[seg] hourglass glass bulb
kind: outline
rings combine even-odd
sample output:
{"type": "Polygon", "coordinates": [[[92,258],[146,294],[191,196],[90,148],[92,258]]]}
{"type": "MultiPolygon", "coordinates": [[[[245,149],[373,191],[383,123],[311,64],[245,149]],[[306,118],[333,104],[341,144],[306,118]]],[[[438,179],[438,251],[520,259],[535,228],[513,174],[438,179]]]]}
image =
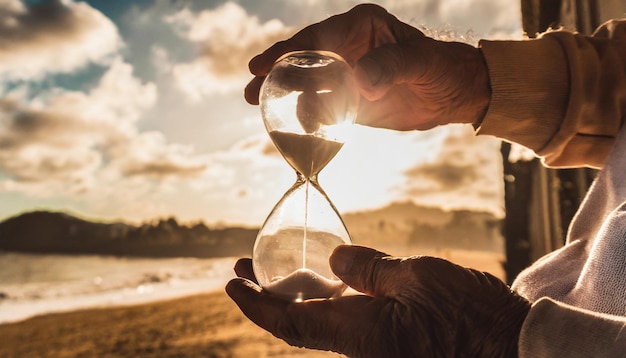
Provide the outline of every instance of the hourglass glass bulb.
{"type": "Polygon", "coordinates": [[[350,237],[340,216],[317,181],[317,175],[340,150],[356,117],[359,95],[350,67],[341,57],[331,52],[319,51],[299,51],[286,54],[277,61],[263,83],[260,94],[261,111],[267,131],[274,143],[285,159],[297,172],[297,181],[276,205],[258,233],[253,252],[253,269],[258,282],[265,290],[290,300],[303,300],[313,298],[329,298],[341,295],[346,286],[332,273],[328,260],[336,245],[351,243],[350,237]]]}
{"type": "Polygon", "coordinates": [[[260,106],[265,126],[276,146],[291,166],[306,177],[314,176],[335,156],[349,135],[350,128],[356,118],[359,95],[350,66],[340,56],[326,51],[299,51],[286,54],[277,61],[263,83],[260,93],[260,106]]]}
{"type": "Polygon", "coordinates": [[[312,298],[327,298],[339,296],[346,287],[333,273],[328,260],[335,247],[342,244],[351,244],[350,237],[338,213],[316,182],[298,181],[283,197],[274,208],[257,236],[253,252],[253,269],[258,282],[262,287],[272,293],[289,300],[304,300],[312,298]]]}

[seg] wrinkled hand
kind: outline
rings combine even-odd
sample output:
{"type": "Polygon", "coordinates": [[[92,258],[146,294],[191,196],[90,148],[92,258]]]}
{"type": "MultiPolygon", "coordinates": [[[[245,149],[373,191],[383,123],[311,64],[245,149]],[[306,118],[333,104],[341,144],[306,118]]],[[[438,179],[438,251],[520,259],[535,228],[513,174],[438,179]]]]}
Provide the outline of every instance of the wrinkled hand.
{"type": "Polygon", "coordinates": [[[480,123],[490,101],[490,89],[486,65],[479,49],[469,45],[455,42],[441,42],[427,37],[417,29],[400,21],[381,7],[371,4],[362,4],[345,13],[331,17],[319,23],[308,26],[289,39],[275,44],[249,62],[250,72],[256,76],[246,87],[245,98],[250,104],[258,104],[260,86],[276,59],[288,52],[298,50],[327,50],[337,52],[353,67],[362,98],[357,119],[360,124],[397,130],[428,129],[441,124],[454,123],[480,123]]]}
{"type": "Polygon", "coordinates": [[[339,246],[331,256],[330,263],[335,274],[351,287],[366,294],[327,300],[311,300],[298,303],[284,301],[264,291],[254,283],[250,259],[241,259],[234,268],[239,277],[228,283],[226,291],[249,319],[291,345],[338,352],[353,357],[517,357],[517,342],[522,323],[530,308],[530,303],[510,290],[505,284],[492,275],[461,267],[442,259],[426,257],[395,258],[369,248],[354,246],[339,246]]]}

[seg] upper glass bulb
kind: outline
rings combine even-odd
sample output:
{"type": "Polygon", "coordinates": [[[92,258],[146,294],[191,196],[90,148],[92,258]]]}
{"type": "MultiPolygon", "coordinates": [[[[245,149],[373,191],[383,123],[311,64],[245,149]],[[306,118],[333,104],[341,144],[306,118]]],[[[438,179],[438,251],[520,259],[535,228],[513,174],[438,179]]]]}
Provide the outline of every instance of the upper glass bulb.
{"type": "Polygon", "coordinates": [[[337,54],[326,51],[299,51],[288,53],[279,58],[264,81],[260,93],[260,103],[262,116],[267,130],[278,149],[293,168],[307,178],[314,176],[335,156],[349,135],[350,127],[354,122],[357,114],[359,94],[350,66],[337,54]]]}

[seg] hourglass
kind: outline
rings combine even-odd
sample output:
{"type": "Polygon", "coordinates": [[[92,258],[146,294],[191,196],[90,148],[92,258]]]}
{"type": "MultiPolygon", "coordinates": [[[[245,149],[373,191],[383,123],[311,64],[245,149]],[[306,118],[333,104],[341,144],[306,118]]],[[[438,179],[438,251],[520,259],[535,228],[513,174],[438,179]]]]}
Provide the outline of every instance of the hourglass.
{"type": "Polygon", "coordinates": [[[351,239],[340,215],[319,184],[317,175],[333,158],[342,147],[356,116],[359,96],[350,66],[338,55],[324,51],[299,51],[286,54],[277,60],[261,87],[260,96],[260,107],[266,130],[277,148],[284,158],[296,172],[296,181],[275,206],[258,233],[253,251],[253,269],[259,284],[267,291],[288,300],[300,301],[315,298],[330,298],[340,296],[346,288],[345,284],[334,275],[329,264],[329,258],[334,248],[341,244],[351,244],[351,239]]]}

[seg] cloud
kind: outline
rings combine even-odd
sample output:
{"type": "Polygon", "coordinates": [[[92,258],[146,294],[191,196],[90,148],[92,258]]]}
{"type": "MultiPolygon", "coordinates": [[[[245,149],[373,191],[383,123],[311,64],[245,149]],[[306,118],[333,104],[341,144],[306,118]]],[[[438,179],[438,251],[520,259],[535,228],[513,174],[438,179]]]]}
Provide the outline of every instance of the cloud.
{"type": "MultiPolygon", "coordinates": [[[[436,33],[445,32],[446,37],[452,33],[456,33],[457,41],[464,40],[459,36],[465,34],[469,31],[479,37],[502,38],[521,37],[521,14],[519,1],[501,0],[379,0],[373,2],[385,8],[394,15],[413,26],[420,27],[424,25],[436,33]]],[[[346,11],[362,1],[354,0],[337,1],[333,0],[315,0],[299,1],[283,0],[280,5],[257,9],[267,17],[281,15],[291,21],[299,24],[306,24],[319,21],[330,15],[346,11]]]]}
{"type": "Polygon", "coordinates": [[[166,17],[166,22],[170,23],[176,29],[180,36],[198,46],[198,57],[192,62],[174,64],[172,71],[178,87],[193,98],[197,99],[217,93],[224,93],[240,92],[250,78],[247,68],[248,61],[254,56],[275,42],[289,36],[293,31],[285,26],[277,18],[263,23],[255,16],[250,16],[243,7],[233,2],[227,2],[213,10],[204,10],[196,14],[186,8],[171,16],[166,17]]]}
{"type": "MultiPolygon", "coordinates": [[[[136,220],[173,214],[185,220],[203,218],[211,222],[219,220],[260,225],[296,177],[264,132],[257,108],[244,106],[240,93],[250,77],[246,66],[250,58],[300,27],[351,7],[358,1],[311,0],[307,2],[275,1],[273,6],[245,0],[247,11],[233,1],[208,9],[215,1],[183,7],[188,2],[155,1],[154,6],[134,6],[121,17],[125,39],[124,60],[118,57],[123,43],[114,24],[86,2],[50,1],[28,6],[17,0],[0,0],[0,151],[0,185],[5,211],[16,210],[10,198],[25,198],[21,207],[44,205],[79,208],[88,215],[136,220]],[[21,80],[39,81],[49,74],[73,72],[90,63],[104,64],[107,70],[97,82],[76,83],[83,91],[50,87],[67,81],[14,84],[21,80]],[[201,100],[187,103],[186,98],[201,100]]],[[[322,173],[319,180],[336,207],[342,212],[382,206],[394,201],[410,199],[420,203],[458,207],[491,208],[499,202],[498,146],[452,131],[437,129],[423,133],[400,133],[361,127],[322,173]]],[[[452,5],[432,0],[378,1],[410,24],[436,28],[448,23],[462,33],[470,29],[516,27],[512,13],[497,13],[504,1],[454,1],[452,5]],[[479,9],[469,8],[477,18],[453,18],[462,15],[469,4],[479,4],[479,9]]]]}
{"type": "Polygon", "coordinates": [[[518,38],[522,35],[521,14],[521,9],[519,3],[514,4],[508,0],[456,0],[454,1],[446,1],[440,2],[439,9],[439,18],[449,24],[453,24],[457,29],[472,30],[481,36],[487,36],[490,38],[518,38]]]}
{"type": "Polygon", "coordinates": [[[159,132],[152,131],[142,133],[136,136],[132,141],[128,141],[115,149],[117,155],[112,158],[118,162],[120,173],[126,176],[147,176],[153,178],[175,177],[182,178],[196,177],[200,174],[207,168],[207,164],[205,160],[194,153],[191,147],[179,144],[168,144],[164,135],[159,132]]]}
{"type": "Polygon", "coordinates": [[[123,44],[116,27],[107,17],[84,2],[75,2],[68,0],[59,0],[27,3],[17,0],[5,0],[0,3],[0,74],[0,80],[30,80],[39,79],[48,74],[59,72],[67,73],[82,67],[91,62],[98,63],[108,62],[123,44]]]}
{"type": "Polygon", "coordinates": [[[100,190],[103,185],[124,186],[123,182],[131,179],[160,180],[168,178],[187,178],[199,175],[207,168],[203,158],[196,154],[190,146],[168,143],[164,135],[154,131],[140,132],[137,128],[137,123],[144,111],[153,106],[157,98],[156,87],[151,83],[143,83],[132,75],[132,66],[117,58],[95,87],[87,92],[70,91],[56,88],[27,101],[17,93],[10,93],[0,101],[0,173],[9,178],[0,185],[0,190],[20,190],[36,196],[83,192],[90,189],[100,190]],[[50,192],[46,189],[55,188],[61,184],[65,186],[57,192],[50,192]]]}
{"type": "MultiPolygon", "coordinates": [[[[197,100],[216,94],[239,93],[251,77],[247,72],[247,64],[249,60],[272,44],[291,36],[297,29],[285,25],[283,20],[276,17],[282,14],[297,18],[308,23],[323,20],[329,13],[346,11],[359,2],[338,3],[327,0],[319,0],[296,4],[288,1],[277,7],[284,7],[282,11],[272,13],[272,9],[258,8],[271,21],[261,22],[258,17],[248,14],[242,6],[230,1],[214,9],[208,9],[195,13],[187,8],[164,18],[181,37],[197,46],[198,56],[192,61],[172,64],[170,69],[176,81],[177,86],[191,98],[197,100]]],[[[405,1],[377,1],[383,6],[406,22],[418,27],[427,26],[429,35],[448,40],[464,41],[474,43],[481,37],[502,38],[518,37],[521,33],[521,20],[518,7],[511,6],[510,1],[470,0],[446,1],[426,0],[420,1],[409,0],[405,1]]],[[[156,62],[162,64],[163,51],[154,52],[156,62]]]]}
{"type": "Polygon", "coordinates": [[[69,116],[54,110],[39,109],[26,105],[18,104],[13,99],[1,99],[0,123],[0,168],[3,173],[12,177],[19,181],[33,182],[48,181],[61,181],[65,180],[80,181],[100,163],[101,158],[89,144],[92,138],[85,134],[93,132],[98,133],[94,125],[73,116],[69,116]]]}
{"type": "Polygon", "coordinates": [[[454,164],[449,162],[445,162],[443,163],[428,163],[410,169],[405,172],[406,176],[413,178],[420,177],[437,184],[439,190],[446,190],[455,189],[462,185],[464,185],[471,182],[479,177],[475,165],[467,163],[454,164]]]}
{"type": "Polygon", "coordinates": [[[492,143],[483,143],[480,138],[476,138],[473,134],[468,131],[460,130],[452,130],[441,142],[436,156],[432,159],[412,167],[405,171],[404,175],[410,179],[414,179],[419,178],[421,182],[429,182],[439,190],[446,191],[455,190],[463,186],[470,185],[478,180],[481,176],[481,161],[488,160],[484,157],[474,152],[480,152],[479,148],[492,143]]]}
{"type": "Polygon", "coordinates": [[[435,155],[427,160],[407,168],[404,172],[405,182],[395,188],[409,199],[425,204],[435,205],[450,209],[455,208],[482,210],[493,212],[498,215],[502,214],[502,207],[503,186],[501,172],[500,140],[489,137],[476,137],[470,127],[460,126],[449,126],[447,136],[433,150],[435,155]]]}
{"type": "Polygon", "coordinates": [[[463,41],[457,36],[462,35],[469,31],[480,38],[486,37],[491,38],[506,38],[519,37],[521,33],[521,14],[519,3],[508,0],[448,0],[444,1],[438,0],[386,0],[377,2],[388,9],[392,13],[413,26],[419,26],[424,25],[437,33],[443,29],[446,37],[451,33],[456,33],[456,41],[463,41]]]}
{"type": "Polygon", "coordinates": [[[181,177],[191,176],[192,177],[205,170],[207,166],[205,163],[201,163],[186,165],[174,159],[165,158],[163,159],[151,160],[145,163],[135,163],[125,168],[124,174],[129,176],[142,175],[146,176],[163,177],[174,175],[181,177]]]}
{"type": "MultiPolygon", "coordinates": [[[[461,125],[439,127],[426,132],[398,132],[355,126],[353,135],[337,155],[320,174],[321,185],[340,212],[346,212],[377,208],[395,202],[412,201],[418,204],[454,209],[484,210],[498,215],[502,214],[502,192],[501,160],[499,154],[499,140],[489,137],[476,137],[470,127],[461,125]]],[[[277,151],[265,132],[240,141],[228,150],[210,155],[211,164],[201,180],[197,181],[197,193],[202,193],[208,202],[229,202],[218,209],[207,206],[201,211],[211,217],[220,217],[227,221],[243,220],[247,222],[260,224],[269,213],[272,207],[295,180],[294,172],[277,151]],[[245,207],[245,213],[240,210],[245,207]]]]}

